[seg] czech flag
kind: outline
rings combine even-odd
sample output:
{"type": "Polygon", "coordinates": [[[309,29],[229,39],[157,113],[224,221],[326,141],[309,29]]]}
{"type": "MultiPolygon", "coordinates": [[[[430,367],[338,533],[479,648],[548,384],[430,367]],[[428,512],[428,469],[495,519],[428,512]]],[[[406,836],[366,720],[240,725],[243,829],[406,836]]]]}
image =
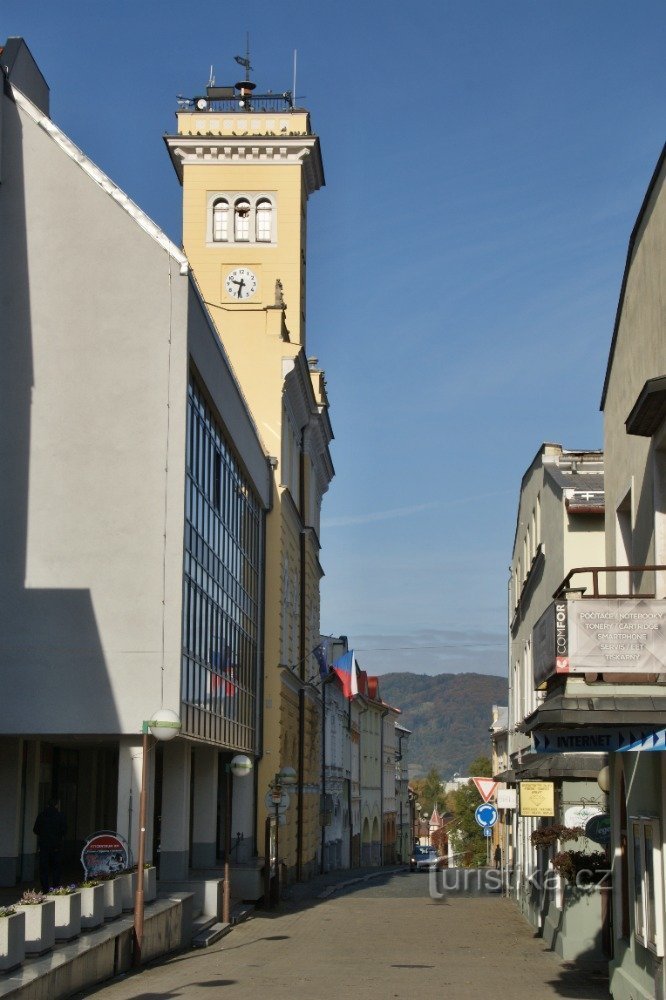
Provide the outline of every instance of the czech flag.
{"type": "Polygon", "coordinates": [[[342,683],[345,696],[350,699],[358,694],[358,668],[353,649],[341,656],[332,666],[332,670],[337,674],[342,683]]]}

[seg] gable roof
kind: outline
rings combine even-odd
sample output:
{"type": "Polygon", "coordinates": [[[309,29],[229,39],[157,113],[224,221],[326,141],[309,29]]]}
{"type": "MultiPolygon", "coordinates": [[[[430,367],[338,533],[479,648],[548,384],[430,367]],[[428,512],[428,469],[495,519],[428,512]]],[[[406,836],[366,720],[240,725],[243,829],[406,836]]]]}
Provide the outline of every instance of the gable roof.
{"type": "Polygon", "coordinates": [[[12,86],[12,94],[17,105],[38,127],[42,129],[61,150],[103,191],[123,210],[131,217],[138,226],[179,264],[182,274],[187,274],[189,266],[186,256],[145,212],[87,156],[76,145],[63,131],[20,90],[16,86],[12,86]]]}

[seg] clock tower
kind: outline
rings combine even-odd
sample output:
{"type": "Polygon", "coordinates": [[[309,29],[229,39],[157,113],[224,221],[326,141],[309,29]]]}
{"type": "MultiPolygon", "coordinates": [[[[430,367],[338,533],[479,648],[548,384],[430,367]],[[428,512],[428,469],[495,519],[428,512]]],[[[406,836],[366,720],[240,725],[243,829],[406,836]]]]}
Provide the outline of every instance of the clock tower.
{"type": "Polygon", "coordinates": [[[321,831],[319,821],[320,703],[311,679],[320,675],[314,653],[319,641],[319,589],[321,574],[319,532],[320,503],[334,474],[328,447],[332,438],[324,376],[315,359],[306,357],[307,208],[309,196],[325,184],[320,147],[306,110],[294,107],[291,92],[259,94],[249,78],[249,60],[238,59],[246,68],[246,80],[229,87],[209,86],[201,96],[179,102],[177,133],[164,138],[183,190],[183,246],[193,273],[244,394],[274,471],[274,504],[266,519],[265,568],[265,613],[260,715],[263,719],[263,747],[258,747],[257,850],[262,855],[266,790],[283,767],[295,768],[298,782],[290,794],[286,828],[280,830],[280,853],[285,857],[292,877],[303,878],[314,872],[321,831]]]}

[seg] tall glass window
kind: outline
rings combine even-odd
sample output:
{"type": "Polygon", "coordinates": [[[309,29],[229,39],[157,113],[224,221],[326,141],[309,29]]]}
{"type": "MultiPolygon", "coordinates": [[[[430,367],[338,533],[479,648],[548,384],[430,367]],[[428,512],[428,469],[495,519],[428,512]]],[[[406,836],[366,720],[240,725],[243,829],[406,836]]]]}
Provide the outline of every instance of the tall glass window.
{"type": "Polygon", "coordinates": [[[217,242],[227,242],[229,238],[228,226],[229,214],[229,203],[224,199],[219,199],[214,203],[213,210],[213,240],[217,242]]]}
{"type": "Polygon", "coordinates": [[[182,715],[185,733],[234,749],[251,752],[256,749],[256,704],[259,658],[260,580],[263,516],[260,504],[230,448],[221,428],[196,383],[190,379],[187,422],[185,551],[183,589],[182,715]]]}
{"type": "Polygon", "coordinates": [[[270,242],[272,238],[272,203],[267,199],[261,199],[257,202],[256,211],[256,240],[259,242],[270,242]]]}
{"type": "Polygon", "coordinates": [[[250,202],[246,199],[238,199],[235,204],[234,209],[234,236],[236,241],[249,241],[250,237],[250,202]]]}

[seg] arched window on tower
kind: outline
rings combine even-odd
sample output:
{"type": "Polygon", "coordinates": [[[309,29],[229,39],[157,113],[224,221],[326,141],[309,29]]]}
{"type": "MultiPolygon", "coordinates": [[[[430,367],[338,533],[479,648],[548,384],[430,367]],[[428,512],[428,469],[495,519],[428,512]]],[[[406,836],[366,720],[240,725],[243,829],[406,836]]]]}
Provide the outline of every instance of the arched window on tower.
{"type": "Polygon", "coordinates": [[[213,209],[213,240],[216,242],[226,242],[229,238],[229,228],[228,224],[229,216],[229,204],[227,200],[223,199],[218,199],[214,202],[213,209]]]}
{"type": "Polygon", "coordinates": [[[235,202],[234,211],[234,237],[236,241],[249,241],[250,235],[250,202],[246,199],[239,199],[235,202]]]}
{"type": "Polygon", "coordinates": [[[272,204],[268,199],[264,198],[257,201],[256,212],[256,240],[259,242],[271,242],[272,238],[272,204]]]}

